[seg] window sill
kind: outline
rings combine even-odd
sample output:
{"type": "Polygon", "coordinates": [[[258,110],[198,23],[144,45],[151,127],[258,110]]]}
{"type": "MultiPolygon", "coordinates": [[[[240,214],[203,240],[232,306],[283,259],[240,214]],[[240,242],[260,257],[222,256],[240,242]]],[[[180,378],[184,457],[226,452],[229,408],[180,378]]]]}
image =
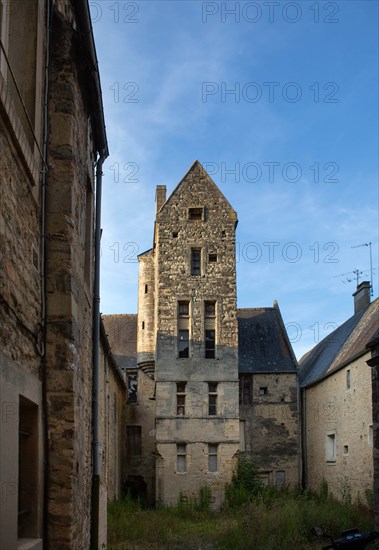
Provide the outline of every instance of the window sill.
{"type": "Polygon", "coordinates": [[[43,539],[29,538],[19,538],[17,542],[17,550],[42,550],[43,548],[43,539]]]}

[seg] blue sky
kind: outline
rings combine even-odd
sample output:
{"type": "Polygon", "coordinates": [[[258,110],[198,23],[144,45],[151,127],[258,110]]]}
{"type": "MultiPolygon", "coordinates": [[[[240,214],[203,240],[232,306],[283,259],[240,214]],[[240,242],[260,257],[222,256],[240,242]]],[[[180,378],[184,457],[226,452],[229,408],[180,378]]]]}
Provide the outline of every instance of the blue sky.
{"type": "Polygon", "coordinates": [[[201,162],[238,213],[237,242],[237,290],[239,307],[271,306],[277,299],[297,358],[353,314],[354,269],[362,270],[361,279],[370,279],[369,246],[351,247],[371,242],[374,271],[374,297],[378,294],[378,3],[374,1],[222,2],[144,0],[139,2],[89,0],[101,75],[107,131],[111,155],[104,167],[101,303],[102,313],[132,313],[137,311],[137,255],[152,246],[155,186],[165,184],[169,195],[196,158],[201,162]]]}

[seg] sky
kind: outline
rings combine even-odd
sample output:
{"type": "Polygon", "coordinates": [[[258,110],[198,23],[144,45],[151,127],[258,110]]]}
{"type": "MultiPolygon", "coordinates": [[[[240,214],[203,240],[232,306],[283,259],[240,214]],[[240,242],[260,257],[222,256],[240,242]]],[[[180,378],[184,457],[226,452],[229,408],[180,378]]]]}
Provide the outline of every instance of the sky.
{"type": "Polygon", "coordinates": [[[372,0],[308,1],[258,1],[236,2],[157,0],[132,1],[89,0],[99,64],[110,156],[104,165],[102,223],[101,312],[106,313],[137,313],[138,254],[152,247],[156,185],[166,185],[168,196],[197,158],[237,212],[237,307],[271,307],[277,299],[295,355],[299,358],[354,313],[352,296],[358,280],[370,280],[370,246],[372,253],[374,299],[378,294],[378,3],[372,0]]]}

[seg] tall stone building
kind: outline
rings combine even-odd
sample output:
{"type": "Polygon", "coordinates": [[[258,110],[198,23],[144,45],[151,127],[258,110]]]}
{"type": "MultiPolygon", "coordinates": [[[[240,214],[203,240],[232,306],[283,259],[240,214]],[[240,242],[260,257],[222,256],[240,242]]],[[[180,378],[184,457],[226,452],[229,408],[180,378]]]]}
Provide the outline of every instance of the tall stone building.
{"type": "MultiPolygon", "coordinates": [[[[98,314],[98,285],[99,247],[101,191],[101,166],[108,153],[98,70],[87,0],[0,0],[0,254],[0,483],[1,495],[0,518],[0,549],[35,548],[85,549],[91,547],[105,545],[106,531],[105,515],[99,515],[108,494],[103,477],[121,468],[122,444],[103,447],[110,437],[104,418],[110,411],[117,424],[122,422],[125,385],[107,350],[105,334],[100,340],[100,318],[98,314]]],[[[112,495],[120,495],[120,472],[110,489],[112,495]]]]}
{"type": "Polygon", "coordinates": [[[234,458],[239,448],[238,380],[238,352],[236,301],[235,236],[237,214],[197,161],[184,177],[166,202],[165,187],[157,187],[156,204],[157,209],[153,249],[140,258],[142,267],[139,280],[138,345],[137,363],[149,373],[153,371],[155,376],[156,424],[156,499],[168,504],[176,504],[179,497],[198,493],[202,485],[209,486],[216,506],[220,504],[225,483],[230,481],[234,458]]]}
{"type": "Polygon", "coordinates": [[[119,365],[126,370],[128,381],[128,402],[126,413],[125,489],[136,495],[145,495],[150,503],[156,501],[171,505],[197,498],[202,487],[207,486],[211,491],[213,507],[217,508],[223,503],[225,486],[231,479],[238,454],[241,450],[260,457],[262,478],[270,483],[298,485],[299,459],[297,364],[277,306],[260,310],[236,310],[236,270],[235,247],[236,213],[197,160],[167,199],[165,186],[157,186],[153,247],[139,256],[138,315],[104,315],[104,322],[111,346],[119,365]]]}

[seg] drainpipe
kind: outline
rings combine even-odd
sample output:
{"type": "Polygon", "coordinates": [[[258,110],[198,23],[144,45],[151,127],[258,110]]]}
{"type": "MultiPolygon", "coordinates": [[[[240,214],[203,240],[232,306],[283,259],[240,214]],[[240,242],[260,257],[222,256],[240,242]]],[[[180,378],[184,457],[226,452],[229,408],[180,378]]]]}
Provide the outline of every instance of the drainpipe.
{"type": "Polygon", "coordinates": [[[98,550],[99,512],[100,490],[101,458],[101,443],[99,439],[99,357],[100,335],[100,252],[101,230],[101,206],[102,178],[103,174],[102,170],[103,164],[107,155],[102,153],[96,164],[96,203],[95,226],[95,253],[93,305],[93,365],[92,418],[93,442],[92,440],[93,460],[92,493],[92,508],[91,549],[98,550]]]}

